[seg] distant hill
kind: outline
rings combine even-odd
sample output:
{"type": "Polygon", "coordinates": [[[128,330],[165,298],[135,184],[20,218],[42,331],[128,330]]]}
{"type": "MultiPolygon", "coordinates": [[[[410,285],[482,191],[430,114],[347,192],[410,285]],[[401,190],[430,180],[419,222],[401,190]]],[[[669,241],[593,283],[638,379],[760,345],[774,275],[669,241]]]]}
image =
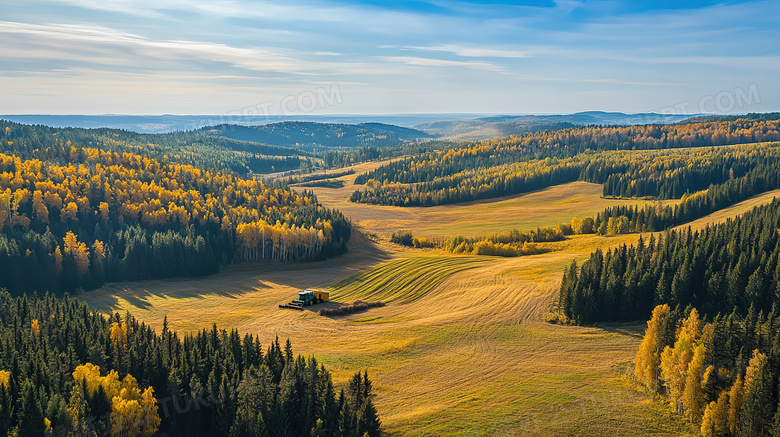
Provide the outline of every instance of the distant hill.
{"type": "Polygon", "coordinates": [[[741,119],[745,119],[761,121],[774,120],[780,119],[780,113],[776,112],[772,113],[750,113],[743,115],[714,115],[694,117],[680,122],[679,124],[701,123],[706,122],[732,122],[741,119]]]}
{"type": "Polygon", "coordinates": [[[367,115],[307,115],[244,115],[232,114],[190,115],[114,115],[110,114],[96,115],[62,115],[34,114],[0,115],[0,119],[26,124],[48,126],[62,128],[72,127],[83,128],[116,128],[141,133],[165,133],[181,131],[190,131],[222,124],[231,124],[247,126],[255,126],[290,121],[307,121],[323,123],[357,124],[362,123],[381,123],[408,127],[418,124],[432,121],[484,117],[486,114],[411,114],[367,115]]]}
{"type": "Polygon", "coordinates": [[[414,127],[433,135],[450,139],[472,140],[487,139],[515,134],[544,130],[557,129],[586,125],[626,125],[669,124],[679,122],[697,115],[672,115],[651,113],[629,114],[613,112],[589,111],[566,115],[507,115],[470,119],[463,119],[429,122],[416,125],[414,127]]]}
{"type": "Polygon", "coordinates": [[[349,148],[374,146],[379,147],[398,145],[400,143],[432,138],[435,136],[419,130],[379,123],[342,124],[309,122],[282,122],[259,126],[245,126],[224,124],[200,129],[197,133],[205,135],[217,136],[236,140],[308,149],[317,148],[334,148],[342,147],[349,148]]]}

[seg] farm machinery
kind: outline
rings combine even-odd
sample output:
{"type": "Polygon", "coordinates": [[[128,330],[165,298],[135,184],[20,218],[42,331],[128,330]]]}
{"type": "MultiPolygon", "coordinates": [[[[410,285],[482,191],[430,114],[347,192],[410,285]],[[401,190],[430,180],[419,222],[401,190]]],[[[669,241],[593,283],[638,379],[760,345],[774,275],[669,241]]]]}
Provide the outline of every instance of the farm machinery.
{"type": "Polygon", "coordinates": [[[278,308],[283,308],[299,310],[303,310],[305,306],[309,306],[323,302],[329,301],[330,292],[316,289],[307,289],[299,292],[297,298],[291,302],[286,304],[280,304],[278,308]]]}

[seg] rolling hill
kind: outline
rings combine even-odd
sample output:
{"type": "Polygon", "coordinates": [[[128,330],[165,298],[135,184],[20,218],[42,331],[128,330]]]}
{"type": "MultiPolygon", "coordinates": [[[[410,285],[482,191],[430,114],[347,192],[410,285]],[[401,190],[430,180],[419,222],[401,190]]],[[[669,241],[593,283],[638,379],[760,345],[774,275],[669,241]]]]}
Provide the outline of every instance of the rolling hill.
{"type": "Polygon", "coordinates": [[[332,123],[298,122],[291,121],[259,126],[244,126],[224,124],[202,129],[196,132],[206,135],[216,136],[238,140],[292,147],[313,148],[330,148],[337,147],[344,148],[367,147],[373,146],[380,147],[395,145],[405,142],[434,138],[430,134],[414,129],[378,123],[344,124],[332,123]]]}
{"type": "Polygon", "coordinates": [[[651,113],[628,114],[616,112],[588,111],[566,115],[504,115],[481,118],[458,119],[430,122],[419,124],[413,127],[430,134],[450,139],[471,140],[479,140],[537,131],[559,129],[588,125],[626,125],[649,124],[669,124],[679,122],[697,115],[675,115],[651,113]]]}

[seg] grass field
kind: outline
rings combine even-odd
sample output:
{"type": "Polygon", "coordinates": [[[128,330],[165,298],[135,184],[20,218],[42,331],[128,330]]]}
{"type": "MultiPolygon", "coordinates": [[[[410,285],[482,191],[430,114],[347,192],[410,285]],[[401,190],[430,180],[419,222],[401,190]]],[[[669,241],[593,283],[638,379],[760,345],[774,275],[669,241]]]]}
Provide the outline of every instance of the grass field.
{"type": "Polygon", "coordinates": [[[340,282],[332,287],[334,297],[344,300],[357,299],[376,301],[407,303],[412,302],[426,295],[448,277],[454,273],[475,267],[486,262],[485,257],[467,257],[440,256],[436,257],[416,257],[400,259],[385,263],[357,274],[340,282]]]}
{"type": "MultiPolygon", "coordinates": [[[[649,398],[630,377],[634,357],[644,328],[643,324],[588,327],[551,325],[541,321],[557,291],[563,269],[574,259],[583,260],[595,249],[636,242],[637,235],[623,235],[610,238],[584,234],[550,246],[550,253],[514,258],[452,256],[436,250],[415,250],[393,245],[383,239],[374,243],[357,233],[346,256],[322,262],[297,264],[241,265],[209,277],[113,284],[79,296],[101,311],[128,311],[158,329],[167,314],[170,327],[182,332],[218,325],[258,334],[266,345],[276,337],[291,340],[297,353],[316,355],[334,374],[335,381],[342,384],[354,371],[367,369],[374,383],[381,419],[390,435],[406,436],[558,436],[581,435],[626,436],[679,436],[699,434],[660,402],[649,398]],[[280,310],[276,306],[293,298],[299,289],[333,287],[333,302],[298,311],[280,310]],[[320,317],[315,311],[324,306],[334,306],[357,298],[390,301],[387,306],[340,317],[320,317]]],[[[358,204],[343,209],[367,231],[385,235],[398,224],[421,235],[464,229],[527,229],[594,213],[617,201],[600,199],[592,184],[576,183],[509,199],[411,211],[358,204]],[[543,223],[546,207],[556,210],[543,223]]],[[[723,221],[753,205],[770,201],[770,196],[760,196],[698,222],[723,221]]],[[[337,190],[317,188],[318,198],[331,208],[347,204],[345,198],[335,199],[337,190]]],[[[341,190],[346,197],[352,190],[341,190]]]]}
{"type": "MultiPolygon", "coordinates": [[[[409,208],[389,206],[356,204],[348,201],[349,196],[358,187],[352,184],[357,175],[349,175],[339,178],[345,182],[344,188],[314,188],[319,200],[328,205],[339,209],[361,227],[386,237],[399,229],[413,229],[416,235],[428,237],[447,237],[455,235],[473,236],[482,235],[516,229],[523,231],[542,226],[553,226],[560,223],[569,223],[573,217],[595,216],[609,206],[654,204],[658,202],[632,199],[602,199],[602,185],[583,182],[568,183],[521,195],[489,200],[431,207],[413,207],[409,208]]],[[[664,200],[664,204],[677,202],[664,200]]]]}
{"type": "Polygon", "coordinates": [[[724,222],[728,219],[740,216],[757,206],[769,203],[776,197],[780,197],[780,190],[774,190],[753,197],[730,207],[726,208],[694,221],[677,227],[678,228],[686,228],[689,226],[695,229],[705,228],[708,224],[724,222]]]}

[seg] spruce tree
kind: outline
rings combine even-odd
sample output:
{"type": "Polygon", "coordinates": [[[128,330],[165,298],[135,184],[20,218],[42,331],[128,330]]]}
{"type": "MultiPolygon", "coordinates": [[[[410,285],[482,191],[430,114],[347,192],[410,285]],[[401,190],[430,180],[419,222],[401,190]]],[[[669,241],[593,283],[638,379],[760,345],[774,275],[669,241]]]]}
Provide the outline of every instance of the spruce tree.
{"type": "Polygon", "coordinates": [[[11,428],[11,418],[14,411],[10,394],[9,384],[0,383],[0,435],[9,435],[11,428]]]}
{"type": "Polygon", "coordinates": [[[44,413],[40,403],[38,392],[32,381],[28,380],[23,383],[21,390],[21,395],[19,402],[18,425],[16,435],[19,437],[39,437],[43,435],[45,427],[44,424],[44,413]]]}

